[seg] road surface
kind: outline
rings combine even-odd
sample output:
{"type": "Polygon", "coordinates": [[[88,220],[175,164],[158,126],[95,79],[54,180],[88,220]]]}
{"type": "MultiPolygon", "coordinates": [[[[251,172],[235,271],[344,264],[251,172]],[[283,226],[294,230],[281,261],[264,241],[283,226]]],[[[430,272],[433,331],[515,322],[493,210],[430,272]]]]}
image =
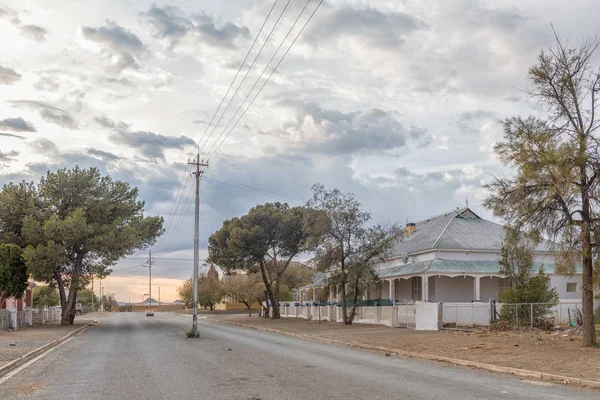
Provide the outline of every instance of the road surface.
{"type": "Polygon", "coordinates": [[[140,313],[117,313],[101,319],[99,323],[7,379],[0,377],[0,398],[87,399],[269,399],[458,399],[599,399],[600,393],[541,382],[522,381],[515,377],[449,366],[437,363],[406,359],[267,333],[200,320],[201,339],[187,339],[183,333],[191,326],[191,316],[157,312],[153,318],[140,313]]]}

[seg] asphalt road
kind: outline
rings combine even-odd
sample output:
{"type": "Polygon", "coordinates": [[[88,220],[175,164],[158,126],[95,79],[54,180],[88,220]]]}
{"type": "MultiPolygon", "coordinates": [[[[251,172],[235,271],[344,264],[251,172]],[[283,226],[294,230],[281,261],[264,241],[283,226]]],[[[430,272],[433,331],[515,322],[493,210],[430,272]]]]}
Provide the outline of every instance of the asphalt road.
{"type": "Polygon", "coordinates": [[[191,317],[157,312],[153,318],[139,313],[120,313],[101,319],[99,323],[4,381],[0,378],[0,399],[26,398],[60,399],[334,399],[561,399],[599,399],[600,393],[540,382],[522,381],[515,377],[449,366],[437,363],[389,357],[377,353],[324,344],[236,327],[215,324],[200,320],[201,339],[187,339],[183,333],[191,326],[191,317]]]}

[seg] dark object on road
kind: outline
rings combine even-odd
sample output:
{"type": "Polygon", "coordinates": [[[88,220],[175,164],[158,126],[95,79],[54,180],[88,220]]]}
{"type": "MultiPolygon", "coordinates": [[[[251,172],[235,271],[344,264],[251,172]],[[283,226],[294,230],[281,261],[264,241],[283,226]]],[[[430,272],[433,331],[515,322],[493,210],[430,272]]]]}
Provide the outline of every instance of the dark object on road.
{"type": "Polygon", "coordinates": [[[154,316],[154,314],[153,310],[147,310],[146,312],[146,316],[154,316]]]}

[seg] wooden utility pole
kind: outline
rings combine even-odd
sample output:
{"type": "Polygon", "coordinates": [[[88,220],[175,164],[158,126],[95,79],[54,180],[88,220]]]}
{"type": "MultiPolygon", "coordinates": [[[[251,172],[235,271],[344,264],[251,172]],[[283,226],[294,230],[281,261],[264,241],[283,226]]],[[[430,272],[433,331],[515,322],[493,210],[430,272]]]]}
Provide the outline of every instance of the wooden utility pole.
{"type": "Polygon", "coordinates": [[[199,184],[200,178],[204,171],[204,167],[208,167],[208,162],[201,161],[200,163],[199,152],[194,163],[187,163],[195,166],[196,170],[192,173],[195,177],[195,207],[194,240],[194,246],[193,269],[194,267],[193,280],[193,324],[192,328],[194,337],[198,337],[197,325],[198,303],[198,284],[199,262],[199,184]]]}

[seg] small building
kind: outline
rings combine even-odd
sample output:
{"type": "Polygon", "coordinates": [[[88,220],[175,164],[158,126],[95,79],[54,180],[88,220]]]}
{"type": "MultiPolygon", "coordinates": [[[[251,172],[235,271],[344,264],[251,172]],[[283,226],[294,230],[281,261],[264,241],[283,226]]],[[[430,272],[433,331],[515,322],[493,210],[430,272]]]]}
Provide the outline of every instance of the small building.
{"type": "MultiPolygon", "coordinates": [[[[379,279],[374,288],[365,290],[362,300],[378,300],[380,305],[388,305],[394,300],[401,303],[418,301],[433,302],[472,302],[487,301],[498,298],[499,293],[511,286],[510,280],[499,272],[500,268],[501,249],[505,233],[502,225],[481,218],[469,208],[462,208],[418,222],[407,224],[405,237],[393,250],[386,260],[375,263],[374,268],[379,279]]],[[[571,276],[557,274],[554,251],[551,242],[543,241],[533,248],[534,268],[543,267],[548,277],[548,286],[556,288],[561,301],[580,301],[582,294],[582,272],[580,268],[571,276]]],[[[300,290],[300,300],[312,300],[318,297],[318,289],[325,286],[326,277],[322,275],[315,275],[314,283],[300,290]]],[[[329,295],[329,300],[339,300],[339,295],[332,291],[329,295]]]]}
{"type": "Polygon", "coordinates": [[[32,308],[33,304],[33,297],[32,290],[37,285],[33,282],[29,281],[27,283],[27,287],[21,297],[17,298],[16,297],[0,298],[0,309],[15,309],[20,312],[26,308],[32,308]]]}

